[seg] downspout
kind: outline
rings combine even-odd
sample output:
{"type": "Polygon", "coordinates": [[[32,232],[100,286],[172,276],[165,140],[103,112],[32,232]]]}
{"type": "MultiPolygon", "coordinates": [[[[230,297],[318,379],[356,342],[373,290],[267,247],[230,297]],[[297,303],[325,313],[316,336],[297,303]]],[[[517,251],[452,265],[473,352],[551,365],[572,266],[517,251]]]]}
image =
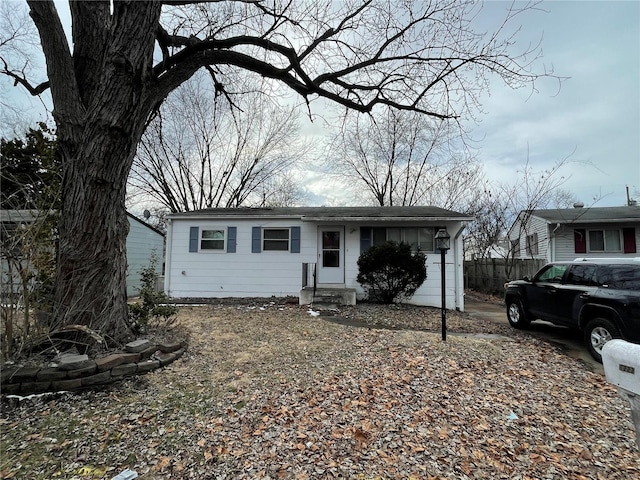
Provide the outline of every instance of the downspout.
{"type": "Polygon", "coordinates": [[[551,246],[551,258],[549,258],[550,263],[551,262],[555,262],[556,260],[556,231],[561,227],[561,223],[556,223],[555,227],[552,231],[550,236],[551,246]]]}
{"type": "Polygon", "coordinates": [[[460,274],[459,273],[461,269],[458,268],[458,262],[462,262],[462,269],[464,260],[463,255],[464,246],[461,250],[458,247],[458,239],[466,227],[466,223],[461,221],[461,226],[455,235],[453,244],[454,246],[454,277],[455,287],[454,291],[455,309],[459,311],[464,311],[464,299],[463,301],[464,283],[462,287],[462,292],[459,291],[460,274]]]}
{"type": "Polygon", "coordinates": [[[167,221],[166,248],[165,263],[164,290],[164,293],[168,296],[170,296],[171,274],[172,260],[172,219],[168,218],[167,221]]]}

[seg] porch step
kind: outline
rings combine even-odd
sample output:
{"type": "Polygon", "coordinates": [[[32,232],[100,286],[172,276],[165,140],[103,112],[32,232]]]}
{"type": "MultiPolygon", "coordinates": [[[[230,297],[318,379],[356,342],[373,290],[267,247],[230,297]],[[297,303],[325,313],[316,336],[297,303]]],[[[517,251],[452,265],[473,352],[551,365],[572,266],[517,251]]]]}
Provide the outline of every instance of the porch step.
{"type": "Polygon", "coordinates": [[[316,288],[315,296],[312,287],[305,287],[300,292],[299,304],[302,305],[316,304],[329,305],[356,305],[356,290],[352,288],[316,288]]]}

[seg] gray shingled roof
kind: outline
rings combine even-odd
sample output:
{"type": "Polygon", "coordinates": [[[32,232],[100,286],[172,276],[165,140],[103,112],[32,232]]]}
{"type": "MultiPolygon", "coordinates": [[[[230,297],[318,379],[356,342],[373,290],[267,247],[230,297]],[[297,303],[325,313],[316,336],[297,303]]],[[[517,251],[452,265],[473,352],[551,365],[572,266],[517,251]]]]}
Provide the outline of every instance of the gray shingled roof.
{"type": "Polygon", "coordinates": [[[602,207],[558,209],[547,209],[533,210],[531,215],[544,219],[551,223],[582,223],[605,222],[640,222],[640,206],[625,206],[621,207],[602,207]]]}
{"type": "Polygon", "coordinates": [[[220,208],[206,209],[188,212],[172,214],[169,218],[205,218],[236,217],[253,218],[257,217],[268,218],[298,218],[309,221],[355,221],[359,220],[376,221],[399,219],[406,220],[449,220],[470,221],[474,218],[465,214],[431,206],[392,206],[390,207],[285,207],[263,208],[220,208]]]}

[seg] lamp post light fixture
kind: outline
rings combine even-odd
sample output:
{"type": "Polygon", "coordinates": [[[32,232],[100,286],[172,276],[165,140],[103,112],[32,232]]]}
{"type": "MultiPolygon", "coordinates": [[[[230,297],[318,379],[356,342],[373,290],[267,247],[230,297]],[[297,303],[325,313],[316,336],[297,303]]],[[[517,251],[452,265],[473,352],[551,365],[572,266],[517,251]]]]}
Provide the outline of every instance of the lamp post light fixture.
{"type": "Polygon", "coordinates": [[[442,340],[446,342],[446,298],[445,287],[446,283],[445,278],[445,256],[450,247],[450,236],[446,229],[439,229],[435,236],[435,249],[440,251],[441,257],[441,314],[442,336],[442,340]]]}

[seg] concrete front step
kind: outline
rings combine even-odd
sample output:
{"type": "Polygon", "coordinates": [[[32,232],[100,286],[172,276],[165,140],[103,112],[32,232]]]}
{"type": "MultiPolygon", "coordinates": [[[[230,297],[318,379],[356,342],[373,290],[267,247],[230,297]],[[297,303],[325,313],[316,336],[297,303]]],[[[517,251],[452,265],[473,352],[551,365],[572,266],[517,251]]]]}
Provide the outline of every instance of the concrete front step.
{"type": "Polygon", "coordinates": [[[299,304],[302,305],[317,304],[315,303],[342,305],[356,305],[356,290],[352,288],[317,288],[314,295],[313,287],[305,287],[300,291],[299,304]]]}

